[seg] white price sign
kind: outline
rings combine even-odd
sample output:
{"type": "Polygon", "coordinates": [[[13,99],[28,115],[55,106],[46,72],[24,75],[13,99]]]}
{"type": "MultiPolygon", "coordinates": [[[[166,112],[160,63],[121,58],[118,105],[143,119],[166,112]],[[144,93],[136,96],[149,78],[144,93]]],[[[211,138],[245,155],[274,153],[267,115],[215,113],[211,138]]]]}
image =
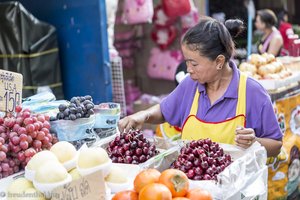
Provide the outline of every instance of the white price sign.
{"type": "Polygon", "coordinates": [[[72,181],[71,183],[67,184],[55,189],[52,192],[52,196],[51,200],[105,200],[107,199],[106,188],[103,176],[101,171],[99,171],[88,175],[80,178],[80,179],[72,181]]]}
{"type": "Polygon", "coordinates": [[[4,70],[0,70],[0,110],[6,112],[14,112],[16,106],[21,104],[22,102],[22,96],[23,78],[22,74],[17,73],[4,70]]]}

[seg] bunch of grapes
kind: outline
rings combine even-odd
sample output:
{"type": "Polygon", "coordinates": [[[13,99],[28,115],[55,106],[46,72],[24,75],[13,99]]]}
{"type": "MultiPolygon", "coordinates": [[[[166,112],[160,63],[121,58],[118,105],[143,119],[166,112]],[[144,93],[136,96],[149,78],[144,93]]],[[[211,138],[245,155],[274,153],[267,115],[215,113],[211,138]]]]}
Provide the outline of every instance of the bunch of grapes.
{"type": "Polygon", "coordinates": [[[185,146],[181,149],[180,154],[176,160],[172,163],[171,168],[178,169],[186,173],[189,179],[196,180],[216,180],[218,174],[224,170],[232,162],[230,154],[224,154],[223,150],[218,143],[213,142],[209,139],[203,139],[205,140],[192,141],[185,146]]]}
{"type": "Polygon", "coordinates": [[[21,106],[17,106],[15,115],[9,113],[4,117],[0,117],[0,179],[6,177],[23,169],[31,158],[36,153],[44,149],[50,149],[52,145],[57,142],[57,138],[49,132],[50,129],[49,116],[43,115],[42,114],[34,115],[27,109],[22,110],[21,106]]]}
{"type": "Polygon", "coordinates": [[[94,109],[93,111],[94,105],[92,99],[93,98],[89,95],[87,95],[83,97],[74,97],[70,100],[70,104],[68,105],[63,104],[59,105],[59,112],[56,117],[57,118],[52,118],[51,120],[58,120],[62,119],[67,120],[75,120],[79,118],[88,118],[92,115],[94,114],[94,109]]]}
{"type": "Polygon", "coordinates": [[[116,136],[114,140],[110,142],[107,148],[106,149],[110,157],[114,163],[118,163],[137,164],[142,163],[146,161],[159,153],[155,145],[150,143],[143,135],[142,132],[133,130],[128,133],[123,133],[119,135],[121,136],[116,136]]]}

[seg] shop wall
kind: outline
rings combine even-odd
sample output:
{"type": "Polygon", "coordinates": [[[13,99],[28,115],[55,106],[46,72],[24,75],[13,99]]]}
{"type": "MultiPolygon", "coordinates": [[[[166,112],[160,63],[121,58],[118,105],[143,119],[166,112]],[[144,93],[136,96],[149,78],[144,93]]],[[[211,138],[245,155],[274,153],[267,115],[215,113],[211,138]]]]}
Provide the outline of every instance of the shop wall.
{"type": "MultiPolygon", "coordinates": [[[[170,81],[171,80],[153,79],[148,77],[147,70],[147,66],[149,61],[151,49],[156,46],[151,37],[151,32],[153,27],[152,23],[145,23],[137,25],[128,25],[120,23],[116,23],[115,28],[115,35],[121,32],[126,32],[133,29],[142,29],[143,34],[139,35],[141,43],[141,48],[137,49],[134,54],[134,59],[135,63],[133,68],[129,69],[125,67],[123,72],[125,81],[128,80],[134,80],[135,84],[140,89],[142,93],[146,93],[154,95],[160,95],[170,93],[175,87],[175,75],[174,80],[170,81]]],[[[168,48],[168,50],[180,49],[180,42],[181,30],[179,17],[175,24],[174,24],[178,30],[176,39],[168,48]]],[[[196,1],[195,6],[196,5],[200,13],[205,14],[206,10],[205,4],[206,0],[202,0],[200,1],[196,1]]],[[[117,17],[123,14],[122,13],[123,1],[119,1],[117,17]]],[[[162,1],[158,0],[153,0],[154,8],[162,1]]]]}

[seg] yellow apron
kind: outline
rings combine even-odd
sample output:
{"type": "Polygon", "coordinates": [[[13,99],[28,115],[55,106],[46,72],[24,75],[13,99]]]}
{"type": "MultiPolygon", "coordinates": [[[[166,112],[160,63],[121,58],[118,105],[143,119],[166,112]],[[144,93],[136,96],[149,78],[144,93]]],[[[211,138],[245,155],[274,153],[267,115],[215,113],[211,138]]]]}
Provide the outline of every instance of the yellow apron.
{"type": "Polygon", "coordinates": [[[196,116],[198,109],[199,92],[197,88],[192,105],[190,113],[182,129],[182,139],[187,140],[195,140],[209,138],[215,142],[221,143],[234,144],[235,134],[236,128],[239,126],[245,127],[246,119],[245,115],[246,109],[246,86],[247,76],[241,72],[240,77],[238,93],[238,99],[236,111],[236,116],[227,120],[219,122],[206,122],[199,119],[196,116]]]}

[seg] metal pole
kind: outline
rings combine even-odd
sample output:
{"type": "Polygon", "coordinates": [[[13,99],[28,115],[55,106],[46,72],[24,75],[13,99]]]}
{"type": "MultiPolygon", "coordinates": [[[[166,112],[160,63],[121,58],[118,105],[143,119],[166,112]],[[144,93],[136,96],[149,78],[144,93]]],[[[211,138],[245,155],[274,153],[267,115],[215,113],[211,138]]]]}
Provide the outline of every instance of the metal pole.
{"type": "Polygon", "coordinates": [[[247,57],[249,57],[251,53],[252,45],[252,32],[253,26],[252,21],[252,17],[249,11],[248,14],[248,21],[247,36],[247,57]]]}

